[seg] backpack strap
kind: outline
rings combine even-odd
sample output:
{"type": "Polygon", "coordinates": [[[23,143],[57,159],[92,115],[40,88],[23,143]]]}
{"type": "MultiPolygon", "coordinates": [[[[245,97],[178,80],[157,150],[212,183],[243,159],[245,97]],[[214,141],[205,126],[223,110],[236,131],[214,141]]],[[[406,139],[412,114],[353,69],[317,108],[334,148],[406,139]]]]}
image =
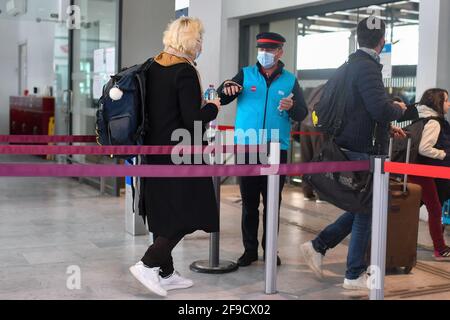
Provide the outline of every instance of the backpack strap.
{"type": "Polygon", "coordinates": [[[333,126],[333,131],[331,137],[333,141],[339,133],[337,132],[341,129],[344,116],[346,110],[347,94],[347,90],[344,90],[347,83],[348,76],[348,70],[350,63],[349,61],[348,61],[344,63],[345,71],[343,75],[343,78],[341,82],[341,86],[337,87],[338,91],[337,93],[339,96],[338,101],[338,105],[339,107],[336,114],[336,118],[335,122],[333,126]]]}
{"type": "Polygon", "coordinates": [[[345,91],[346,85],[348,82],[348,73],[350,65],[354,63],[359,60],[364,60],[360,57],[356,57],[352,56],[347,60],[344,65],[345,67],[344,78],[341,82],[341,86],[338,87],[339,101],[338,105],[341,107],[337,111],[336,116],[336,120],[333,129],[334,129],[331,138],[334,140],[338,134],[338,131],[341,129],[346,109],[346,105],[348,100],[348,94],[346,89],[345,91]]]}
{"type": "Polygon", "coordinates": [[[136,75],[137,81],[139,85],[140,96],[141,104],[141,113],[142,121],[138,128],[138,129],[134,138],[136,141],[148,131],[148,121],[147,116],[145,111],[146,99],[146,85],[147,79],[146,74],[154,62],[154,58],[150,58],[142,65],[136,75]]]}

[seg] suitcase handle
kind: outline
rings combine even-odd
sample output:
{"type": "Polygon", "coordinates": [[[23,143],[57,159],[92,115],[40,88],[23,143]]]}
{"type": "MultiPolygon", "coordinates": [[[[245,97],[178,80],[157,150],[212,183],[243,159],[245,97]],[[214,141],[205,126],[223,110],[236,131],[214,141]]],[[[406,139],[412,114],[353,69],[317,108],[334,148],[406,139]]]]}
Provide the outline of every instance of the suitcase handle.
{"type": "MultiPolygon", "coordinates": [[[[406,161],[405,163],[408,164],[410,163],[410,159],[412,143],[412,138],[410,133],[409,132],[405,132],[407,136],[408,142],[407,142],[406,161]]],[[[394,138],[391,134],[389,146],[389,158],[392,158],[393,148],[393,142],[394,138]]],[[[403,188],[403,193],[407,193],[407,183],[408,175],[406,174],[404,175],[403,188]]]]}

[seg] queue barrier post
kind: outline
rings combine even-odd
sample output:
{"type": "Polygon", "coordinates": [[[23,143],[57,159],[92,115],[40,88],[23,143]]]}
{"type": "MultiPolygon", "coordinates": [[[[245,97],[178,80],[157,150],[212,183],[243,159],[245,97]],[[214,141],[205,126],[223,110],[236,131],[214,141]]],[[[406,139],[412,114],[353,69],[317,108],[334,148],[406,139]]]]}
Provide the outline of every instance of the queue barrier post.
{"type": "MultiPolygon", "coordinates": [[[[210,274],[221,274],[233,272],[237,270],[238,266],[235,262],[223,260],[220,260],[220,231],[215,233],[211,233],[210,237],[209,254],[209,260],[201,260],[193,262],[190,266],[190,269],[195,272],[210,274]]],[[[213,181],[217,205],[217,209],[219,216],[219,222],[220,220],[220,201],[221,197],[220,193],[221,185],[221,177],[213,177],[213,181]]],[[[222,150],[221,136],[219,131],[215,130],[214,145],[218,148],[215,150],[222,150]]],[[[215,162],[219,164],[223,162],[221,151],[219,153],[215,158],[215,162]]]]}
{"type": "Polygon", "coordinates": [[[370,290],[370,300],[384,300],[384,295],[385,271],[386,265],[386,253],[387,231],[388,204],[389,192],[389,173],[384,171],[384,165],[386,161],[386,157],[375,157],[373,160],[373,191],[372,226],[371,253],[371,264],[369,272],[370,276],[368,280],[368,286],[370,290]]]}
{"type": "Polygon", "coordinates": [[[265,280],[265,293],[268,295],[277,294],[277,259],[278,237],[278,222],[279,200],[280,178],[277,174],[280,163],[280,143],[271,143],[269,151],[269,162],[271,174],[268,175],[267,197],[266,236],[266,243],[265,280]]]}

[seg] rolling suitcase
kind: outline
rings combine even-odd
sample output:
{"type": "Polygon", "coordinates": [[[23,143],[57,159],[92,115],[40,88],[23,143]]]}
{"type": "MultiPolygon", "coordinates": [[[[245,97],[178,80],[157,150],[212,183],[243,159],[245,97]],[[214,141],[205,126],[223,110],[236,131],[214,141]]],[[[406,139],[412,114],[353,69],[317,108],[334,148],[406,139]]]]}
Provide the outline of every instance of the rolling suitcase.
{"type": "MultiPolygon", "coordinates": [[[[408,275],[415,266],[417,261],[417,247],[420,209],[422,196],[422,189],[419,185],[408,183],[406,174],[401,182],[401,177],[396,179],[392,178],[390,182],[387,235],[386,268],[404,268],[404,272],[408,275]]],[[[409,163],[409,157],[411,150],[411,142],[408,143],[406,162],[409,163]]],[[[393,140],[391,139],[390,145],[392,146],[393,140]]]]}

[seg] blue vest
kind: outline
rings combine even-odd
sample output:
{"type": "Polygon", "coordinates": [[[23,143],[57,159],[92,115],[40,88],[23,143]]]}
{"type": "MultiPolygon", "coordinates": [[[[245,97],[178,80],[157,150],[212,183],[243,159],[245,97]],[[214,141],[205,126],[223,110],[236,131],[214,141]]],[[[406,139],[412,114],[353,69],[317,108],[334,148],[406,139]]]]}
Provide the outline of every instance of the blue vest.
{"type": "Polygon", "coordinates": [[[264,77],[260,72],[258,66],[254,65],[243,69],[244,77],[243,91],[239,97],[238,101],[235,128],[235,144],[247,145],[264,144],[269,142],[279,141],[281,145],[281,150],[288,150],[290,146],[291,121],[287,111],[280,112],[278,109],[281,99],[286,98],[291,94],[294,88],[296,77],[290,72],[283,70],[281,74],[277,79],[273,81],[269,88],[264,77]],[[270,130],[278,130],[274,133],[270,130]]]}

